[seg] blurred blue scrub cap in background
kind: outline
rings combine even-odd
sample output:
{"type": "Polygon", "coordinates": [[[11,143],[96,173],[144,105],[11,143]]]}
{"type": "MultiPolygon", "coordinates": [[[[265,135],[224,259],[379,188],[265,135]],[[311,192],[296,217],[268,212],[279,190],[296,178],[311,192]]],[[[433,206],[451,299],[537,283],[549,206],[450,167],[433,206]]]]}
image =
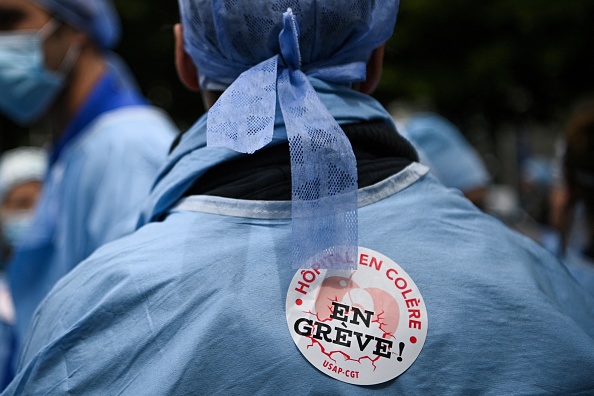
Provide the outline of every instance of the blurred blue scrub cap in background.
{"type": "Polygon", "coordinates": [[[110,0],[31,0],[63,22],[80,31],[87,33],[101,49],[111,49],[118,43],[121,31],[120,20],[113,4],[110,0]]]}

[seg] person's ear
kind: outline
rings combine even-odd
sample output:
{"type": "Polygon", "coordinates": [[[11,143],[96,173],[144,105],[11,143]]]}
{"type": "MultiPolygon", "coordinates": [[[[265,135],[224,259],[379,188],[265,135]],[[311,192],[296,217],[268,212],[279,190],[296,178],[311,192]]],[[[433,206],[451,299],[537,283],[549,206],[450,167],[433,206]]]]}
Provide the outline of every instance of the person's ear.
{"type": "Polygon", "coordinates": [[[367,64],[367,80],[359,84],[359,91],[365,94],[370,94],[374,92],[380,82],[383,69],[383,63],[384,57],[385,45],[382,46],[374,50],[367,64]]]}
{"type": "Polygon", "coordinates": [[[183,26],[179,23],[174,26],[175,48],[175,62],[178,75],[182,83],[189,89],[193,91],[200,91],[200,85],[198,79],[198,70],[192,59],[185,50],[183,36],[183,26]]]}

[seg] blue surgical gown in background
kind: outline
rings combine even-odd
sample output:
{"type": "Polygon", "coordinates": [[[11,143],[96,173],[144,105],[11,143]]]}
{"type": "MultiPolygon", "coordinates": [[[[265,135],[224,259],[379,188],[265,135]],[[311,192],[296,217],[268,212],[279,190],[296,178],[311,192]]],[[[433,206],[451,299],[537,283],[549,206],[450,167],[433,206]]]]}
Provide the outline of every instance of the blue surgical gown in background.
{"type": "Polygon", "coordinates": [[[171,143],[177,130],[165,113],[149,105],[136,91],[131,82],[123,79],[119,69],[110,68],[96,86],[59,141],[55,143],[50,158],[50,167],[30,231],[18,248],[9,268],[9,279],[17,316],[16,333],[19,343],[24,337],[31,317],[37,306],[56,282],[101,245],[133,231],[143,202],[149,192],[158,170],[165,160],[171,143]]]}
{"type": "MultiPolygon", "coordinates": [[[[340,382],[317,370],[302,356],[290,336],[285,312],[287,292],[295,272],[291,265],[291,203],[194,196],[166,209],[164,221],[149,223],[133,234],[104,246],[61,280],[36,312],[16,377],[5,394],[105,394],[206,395],[349,395],[368,394],[387,395],[410,394],[495,394],[589,394],[594,388],[594,299],[579,288],[560,262],[540,247],[479,210],[455,190],[445,188],[421,165],[414,163],[396,175],[359,191],[359,244],[392,258],[413,278],[425,301],[429,322],[426,343],[415,363],[397,379],[371,388],[340,382]]],[[[212,167],[227,155],[224,150],[204,147],[204,120],[183,137],[153,191],[162,203],[182,194],[195,175],[212,167]]]]}
{"type": "Polygon", "coordinates": [[[427,112],[419,112],[400,121],[399,130],[415,147],[418,151],[421,162],[430,167],[431,171],[445,186],[467,191],[484,187],[490,182],[490,176],[478,153],[465,138],[456,126],[438,114],[427,112]]]}
{"type": "Polygon", "coordinates": [[[565,255],[563,256],[562,261],[567,267],[569,271],[580,284],[594,297],[594,259],[585,255],[582,251],[569,248],[565,255]]]}
{"type": "Polygon", "coordinates": [[[11,363],[13,356],[15,347],[14,330],[13,324],[14,320],[14,311],[4,272],[0,270],[0,389],[4,389],[12,379],[14,367],[11,363]]]}

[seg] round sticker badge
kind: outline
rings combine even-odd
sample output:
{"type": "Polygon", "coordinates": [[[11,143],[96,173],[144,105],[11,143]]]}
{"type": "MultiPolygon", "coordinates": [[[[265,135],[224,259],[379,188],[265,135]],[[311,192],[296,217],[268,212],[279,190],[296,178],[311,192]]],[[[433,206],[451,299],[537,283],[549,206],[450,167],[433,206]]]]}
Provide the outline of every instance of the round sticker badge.
{"type": "Polygon", "coordinates": [[[358,385],[371,385],[383,383],[399,376],[413,364],[422,350],[427,334],[428,319],[424,301],[415,283],[405,271],[391,259],[377,252],[360,247],[358,253],[358,271],[300,270],[292,280],[287,297],[286,308],[288,326],[295,344],[307,360],[320,371],[340,381],[358,385]]]}

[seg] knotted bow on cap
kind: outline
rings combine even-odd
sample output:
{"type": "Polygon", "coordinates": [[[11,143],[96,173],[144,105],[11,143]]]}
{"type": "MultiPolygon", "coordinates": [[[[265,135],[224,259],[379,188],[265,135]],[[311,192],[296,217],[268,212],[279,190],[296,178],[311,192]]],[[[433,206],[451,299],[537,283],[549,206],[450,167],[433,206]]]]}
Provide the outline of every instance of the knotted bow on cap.
{"type": "MultiPolygon", "coordinates": [[[[355,269],[358,239],[357,196],[357,172],[356,159],[348,139],[338,124],[321,101],[306,74],[301,69],[298,23],[290,8],[283,15],[284,26],[279,36],[281,53],[242,73],[223,94],[208,113],[207,136],[209,146],[226,147],[242,153],[252,153],[272,142],[277,101],[277,97],[286,127],[290,149],[292,180],[292,214],[293,268],[355,269]]],[[[325,80],[332,82],[360,81],[365,79],[365,64],[360,61],[346,65],[318,70],[307,74],[313,77],[323,75],[325,80]]]]}

